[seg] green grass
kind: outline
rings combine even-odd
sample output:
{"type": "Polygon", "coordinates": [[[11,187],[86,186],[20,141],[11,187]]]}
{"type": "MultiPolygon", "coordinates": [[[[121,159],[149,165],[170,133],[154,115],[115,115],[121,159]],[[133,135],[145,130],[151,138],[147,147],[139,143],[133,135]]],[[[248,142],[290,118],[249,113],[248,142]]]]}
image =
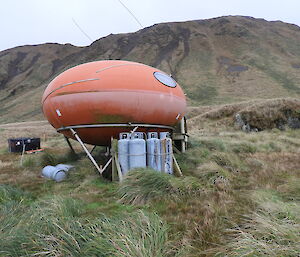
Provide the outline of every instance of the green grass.
{"type": "Polygon", "coordinates": [[[235,153],[255,153],[257,151],[257,147],[253,144],[245,142],[238,142],[240,143],[235,143],[231,145],[231,150],[235,153]]]}
{"type": "Polygon", "coordinates": [[[268,58],[264,58],[263,63],[261,63],[256,60],[252,59],[247,63],[252,66],[253,66],[267,74],[267,75],[284,88],[293,92],[298,93],[300,92],[300,90],[295,83],[296,79],[292,77],[292,76],[285,72],[280,71],[275,69],[273,64],[265,60],[268,60],[268,58]]]}
{"type": "Polygon", "coordinates": [[[0,184],[0,204],[3,204],[9,202],[24,202],[30,200],[30,199],[32,196],[31,194],[23,191],[22,190],[12,186],[0,184]]]}
{"type": "Polygon", "coordinates": [[[174,250],[168,239],[168,228],[156,214],[146,213],[142,211],[137,211],[128,215],[120,213],[110,218],[102,214],[100,217],[93,219],[87,219],[84,215],[86,208],[85,204],[81,201],[64,197],[52,196],[52,197],[33,202],[30,206],[22,204],[22,202],[10,201],[6,200],[5,204],[1,204],[0,209],[1,216],[0,239],[1,239],[0,256],[20,256],[35,255],[39,256],[43,255],[50,256],[146,256],[174,256],[174,250]]]}
{"type": "Polygon", "coordinates": [[[168,174],[162,173],[149,169],[138,169],[136,170],[130,171],[120,185],[118,192],[120,196],[120,200],[124,203],[131,204],[139,204],[137,205],[145,204],[151,201],[159,199],[167,199],[179,197],[185,194],[193,194],[198,192],[200,184],[193,177],[177,178],[173,176],[168,174]]]}
{"type": "MultiPolygon", "coordinates": [[[[295,232],[300,223],[298,217],[300,193],[299,186],[299,131],[288,130],[284,131],[274,130],[255,133],[243,133],[225,125],[217,126],[210,120],[201,131],[192,131],[188,152],[175,155],[185,176],[179,178],[147,169],[130,171],[122,183],[111,182],[99,176],[88,159],[81,154],[79,159],[70,158],[66,149],[59,147],[55,152],[51,149],[42,154],[24,156],[23,167],[20,166],[20,155],[0,153],[1,167],[0,179],[7,185],[0,185],[0,256],[86,256],[196,256],[261,256],[263,252],[267,256],[294,256],[299,235],[295,232]],[[63,182],[59,183],[41,178],[40,173],[44,165],[54,165],[61,163],[71,163],[76,167],[63,182]]],[[[54,142],[49,141],[53,146],[61,143],[57,137],[54,142]]]]}
{"type": "Polygon", "coordinates": [[[208,84],[200,84],[199,86],[194,88],[191,90],[187,90],[187,96],[191,99],[198,102],[201,102],[201,104],[207,104],[211,102],[212,100],[213,99],[217,97],[218,93],[216,88],[215,87],[208,84]]]}
{"type": "Polygon", "coordinates": [[[48,150],[47,150],[42,153],[42,154],[39,161],[41,166],[54,165],[54,166],[60,163],[68,163],[73,162],[79,159],[79,156],[75,155],[72,151],[70,151],[59,153],[55,153],[48,150]]]}
{"type": "Polygon", "coordinates": [[[300,233],[300,221],[299,217],[300,205],[294,202],[286,202],[279,196],[277,196],[277,191],[266,190],[258,191],[253,195],[254,201],[258,204],[258,208],[250,215],[245,218],[245,224],[242,226],[238,226],[230,231],[235,235],[227,247],[230,249],[226,254],[220,254],[220,256],[292,256],[299,256],[300,248],[300,233]]]}

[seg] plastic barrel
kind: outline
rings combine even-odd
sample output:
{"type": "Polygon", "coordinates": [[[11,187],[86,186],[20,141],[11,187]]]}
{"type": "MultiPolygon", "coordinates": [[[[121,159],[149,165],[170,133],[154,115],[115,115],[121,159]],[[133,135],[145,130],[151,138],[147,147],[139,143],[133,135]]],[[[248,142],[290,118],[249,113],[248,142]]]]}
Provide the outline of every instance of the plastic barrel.
{"type": "Polygon", "coordinates": [[[70,171],[73,167],[74,169],[74,166],[65,164],[59,164],[55,166],[56,168],[62,170],[66,172],[70,171]]]}
{"type": "Polygon", "coordinates": [[[130,170],[136,168],[145,168],[146,166],[146,143],[144,139],[136,138],[131,138],[129,142],[129,166],[130,170]]]}
{"type": "Polygon", "coordinates": [[[47,177],[47,178],[55,180],[56,182],[60,182],[65,179],[66,176],[66,172],[62,169],[60,169],[56,167],[48,165],[49,166],[45,166],[42,171],[42,176],[47,177]]]}
{"type": "Polygon", "coordinates": [[[56,170],[52,175],[52,179],[56,181],[56,182],[60,182],[64,180],[66,177],[66,172],[64,170],[56,169],[56,170]]]}
{"type": "Polygon", "coordinates": [[[56,168],[53,166],[47,165],[49,166],[45,166],[42,170],[42,176],[46,177],[47,178],[52,178],[52,174],[56,171],[56,168]]]}
{"type": "Polygon", "coordinates": [[[118,140],[118,158],[121,168],[122,174],[126,174],[128,172],[129,168],[129,135],[131,134],[127,133],[120,133],[120,140],[118,140]]]}

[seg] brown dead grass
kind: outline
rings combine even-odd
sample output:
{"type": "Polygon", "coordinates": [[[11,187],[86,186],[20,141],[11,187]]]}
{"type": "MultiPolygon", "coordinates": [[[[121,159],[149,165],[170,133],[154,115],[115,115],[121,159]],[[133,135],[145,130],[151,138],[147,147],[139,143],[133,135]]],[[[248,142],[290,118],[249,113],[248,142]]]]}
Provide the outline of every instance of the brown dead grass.
{"type": "MultiPolygon", "coordinates": [[[[227,231],[237,225],[242,227],[246,223],[242,218],[256,210],[257,205],[249,196],[257,190],[272,190],[288,194],[293,181],[300,176],[300,164],[299,160],[300,146],[300,130],[268,130],[256,133],[246,133],[235,130],[232,124],[232,115],[250,103],[246,102],[237,105],[228,105],[221,107],[211,107],[213,110],[192,108],[194,114],[201,110],[205,113],[191,119],[190,133],[193,146],[182,158],[181,162],[184,173],[194,177],[202,185],[197,195],[183,195],[175,199],[167,200],[162,197],[153,201],[144,206],[131,206],[119,204],[116,192],[118,185],[105,183],[95,174],[93,168],[86,159],[76,162],[76,170],[64,183],[57,183],[40,178],[41,166],[27,168],[19,167],[20,155],[0,152],[0,179],[2,183],[16,185],[40,196],[47,194],[66,195],[80,199],[96,208],[86,211],[90,213],[100,212],[109,213],[117,212],[122,208],[144,208],[148,210],[157,212],[170,227],[170,238],[175,239],[177,247],[185,246],[190,250],[183,256],[213,256],[218,252],[226,251],[227,242],[235,237],[227,231]],[[222,112],[224,117],[220,116],[222,112]]],[[[0,129],[8,136],[14,135],[16,126],[19,131],[35,131],[35,135],[40,136],[46,131],[49,137],[45,144],[51,151],[61,155],[68,149],[62,138],[48,125],[43,122],[34,122],[2,125],[0,129]]],[[[6,141],[1,147],[6,147],[6,141]]],[[[295,191],[299,188],[294,185],[295,191]]]]}
{"type": "Polygon", "coordinates": [[[252,105],[246,106],[248,107],[242,109],[238,112],[244,120],[252,126],[258,128],[262,130],[276,128],[279,122],[285,124],[289,116],[295,118],[300,118],[300,99],[292,98],[281,98],[279,99],[272,99],[261,102],[252,105]]]}
{"type": "Polygon", "coordinates": [[[43,142],[44,142],[52,138],[57,136],[57,132],[55,130],[48,122],[49,121],[32,121],[28,122],[23,122],[15,123],[1,124],[0,127],[0,149],[6,148],[8,147],[7,143],[7,139],[11,138],[28,137],[40,137],[42,141],[43,142]]]}

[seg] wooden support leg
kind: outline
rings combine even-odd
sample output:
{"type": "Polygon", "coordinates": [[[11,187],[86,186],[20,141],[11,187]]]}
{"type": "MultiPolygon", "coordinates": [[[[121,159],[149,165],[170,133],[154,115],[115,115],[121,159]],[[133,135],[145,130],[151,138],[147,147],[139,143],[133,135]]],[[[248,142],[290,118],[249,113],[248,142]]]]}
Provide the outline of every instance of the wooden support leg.
{"type": "Polygon", "coordinates": [[[122,174],[120,165],[118,159],[117,147],[118,145],[118,140],[114,139],[112,139],[111,142],[111,147],[112,161],[112,181],[120,181],[120,183],[123,179],[123,175],[122,174]]]}
{"type": "Polygon", "coordinates": [[[178,163],[173,153],[172,157],[173,156],[174,171],[174,175],[178,177],[184,176],[183,175],[180,168],[178,163]]]}
{"type": "Polygon", "coordinates": [[[120,163],[119,163],[117,154],[115,154],[115,159],[117,172],[118,174],[119,180],[121,183],[123,179],[123,175],[121,170],[120,163]]]}
{"type": "Polygon", "coordinates": [[[118,176],[116,164],[115,157],[117,150],[117,144],[116,139],[115,141],[112,137],[111,140],[111,147],[112,163],[112,181],[118,181],[118,176]]]}

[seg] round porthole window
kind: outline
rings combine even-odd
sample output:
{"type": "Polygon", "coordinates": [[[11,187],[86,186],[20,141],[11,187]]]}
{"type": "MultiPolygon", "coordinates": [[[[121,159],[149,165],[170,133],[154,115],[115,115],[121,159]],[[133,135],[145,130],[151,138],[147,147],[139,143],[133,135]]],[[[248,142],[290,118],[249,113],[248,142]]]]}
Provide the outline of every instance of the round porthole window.
{"type": "Polygon", "coordinates": [[[159,72],[154,72],[154,77],[160,82],[165,85],[169,87],[175,88],[177,84],[175,80],[169,76],[163,73],[159,72]]]}

